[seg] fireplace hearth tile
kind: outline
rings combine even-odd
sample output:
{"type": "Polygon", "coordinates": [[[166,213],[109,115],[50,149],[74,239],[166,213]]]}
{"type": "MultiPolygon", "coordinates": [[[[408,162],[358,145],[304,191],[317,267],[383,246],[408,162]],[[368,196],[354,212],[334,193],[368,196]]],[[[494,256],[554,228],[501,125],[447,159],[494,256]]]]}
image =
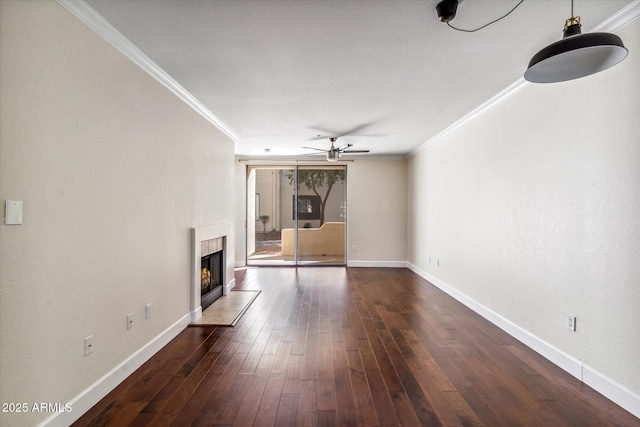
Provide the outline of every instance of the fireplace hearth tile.
{"type": "Polygon", "coordinates": [[[260,293],[262,291],[244,290],[231,290],[229,294],[221,297],[210,306],[203,311],[201,318],[191,324],[190,326],[234,326],[260,293]]]}

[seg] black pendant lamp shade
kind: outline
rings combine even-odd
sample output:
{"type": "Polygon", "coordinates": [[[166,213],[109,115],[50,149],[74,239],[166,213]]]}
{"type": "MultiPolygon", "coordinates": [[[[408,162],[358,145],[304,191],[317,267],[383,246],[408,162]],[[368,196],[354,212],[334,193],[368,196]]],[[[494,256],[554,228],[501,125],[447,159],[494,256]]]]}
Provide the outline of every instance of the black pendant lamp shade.
{"type": "Polygon", "coordinates": [[[609,33],[593,33],[581,34],[579,17],[572,17],[566,21],[563,39],[544,48],[533,56],[524,75],[525,80],[536,83],[547,83],[560,82],[575,79],[597,73],[613,66],[622,61],[627,56],[628,51],[624,46],[622,40],[616,35],[609,33]]]}

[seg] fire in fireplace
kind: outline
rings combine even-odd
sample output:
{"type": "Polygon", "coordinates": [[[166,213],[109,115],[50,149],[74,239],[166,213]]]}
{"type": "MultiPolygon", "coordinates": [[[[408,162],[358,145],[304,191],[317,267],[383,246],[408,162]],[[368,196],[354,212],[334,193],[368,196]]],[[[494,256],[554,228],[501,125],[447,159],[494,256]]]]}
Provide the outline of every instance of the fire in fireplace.
{"type": "Polygon", "coordinates": [[[221,250],[201,257],[201,301],[202,311],[210,305],[222,295],[223,291],[223,251],[221,250]]]}

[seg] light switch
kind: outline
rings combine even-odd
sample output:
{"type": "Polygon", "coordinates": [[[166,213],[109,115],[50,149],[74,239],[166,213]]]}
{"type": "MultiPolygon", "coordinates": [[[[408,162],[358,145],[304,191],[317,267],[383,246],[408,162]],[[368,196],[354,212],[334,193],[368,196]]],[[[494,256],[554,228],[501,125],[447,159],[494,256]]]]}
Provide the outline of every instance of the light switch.
{"type": "Polygon", "coordinates": [[[18,225],[23,223],[23,201],[5,200],[5,225],[18,225]]]}

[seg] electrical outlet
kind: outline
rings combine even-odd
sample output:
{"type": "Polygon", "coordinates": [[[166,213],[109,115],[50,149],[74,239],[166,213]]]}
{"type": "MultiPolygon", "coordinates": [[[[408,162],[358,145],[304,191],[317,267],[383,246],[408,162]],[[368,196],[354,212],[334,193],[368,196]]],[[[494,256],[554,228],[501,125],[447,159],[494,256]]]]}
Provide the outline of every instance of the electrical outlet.
{"type": "Polygon", "coordinates": [[[133,313],[129,313],[131,314],[127,315],[127,330],[129,330],[133,328],[134,319],[134,315],[133,313]]]}
{"type": "Polygon", "coordinates": [[[569,315],[571,316],[568,316],[568,328],[573,331],[576,331],[576,318],[577,317],[569,315]]]}
{"type": "Polygon", "coordinates": [[[352,252],[357,252],[357,245],[353,245],[352,248],[352,252]]]}
{"type": "Polygon", "coordinates": [[[152,304],[150,303],[145,306],[145,318],[148,319],[151,317],[152,310],[151,312],[151,310],[152,304]]]}
{"type": "Polygon", "coordinates": [[[87,356],[92,353],[94,348],[93,345],[93,335],[90,335],[84,339],[84,355],[87,356]]]}
{"type": "Polygon", "coordinates": [[[21,225],[23,222],[23,201],[5,200],[5,225],[21,225]]]}

